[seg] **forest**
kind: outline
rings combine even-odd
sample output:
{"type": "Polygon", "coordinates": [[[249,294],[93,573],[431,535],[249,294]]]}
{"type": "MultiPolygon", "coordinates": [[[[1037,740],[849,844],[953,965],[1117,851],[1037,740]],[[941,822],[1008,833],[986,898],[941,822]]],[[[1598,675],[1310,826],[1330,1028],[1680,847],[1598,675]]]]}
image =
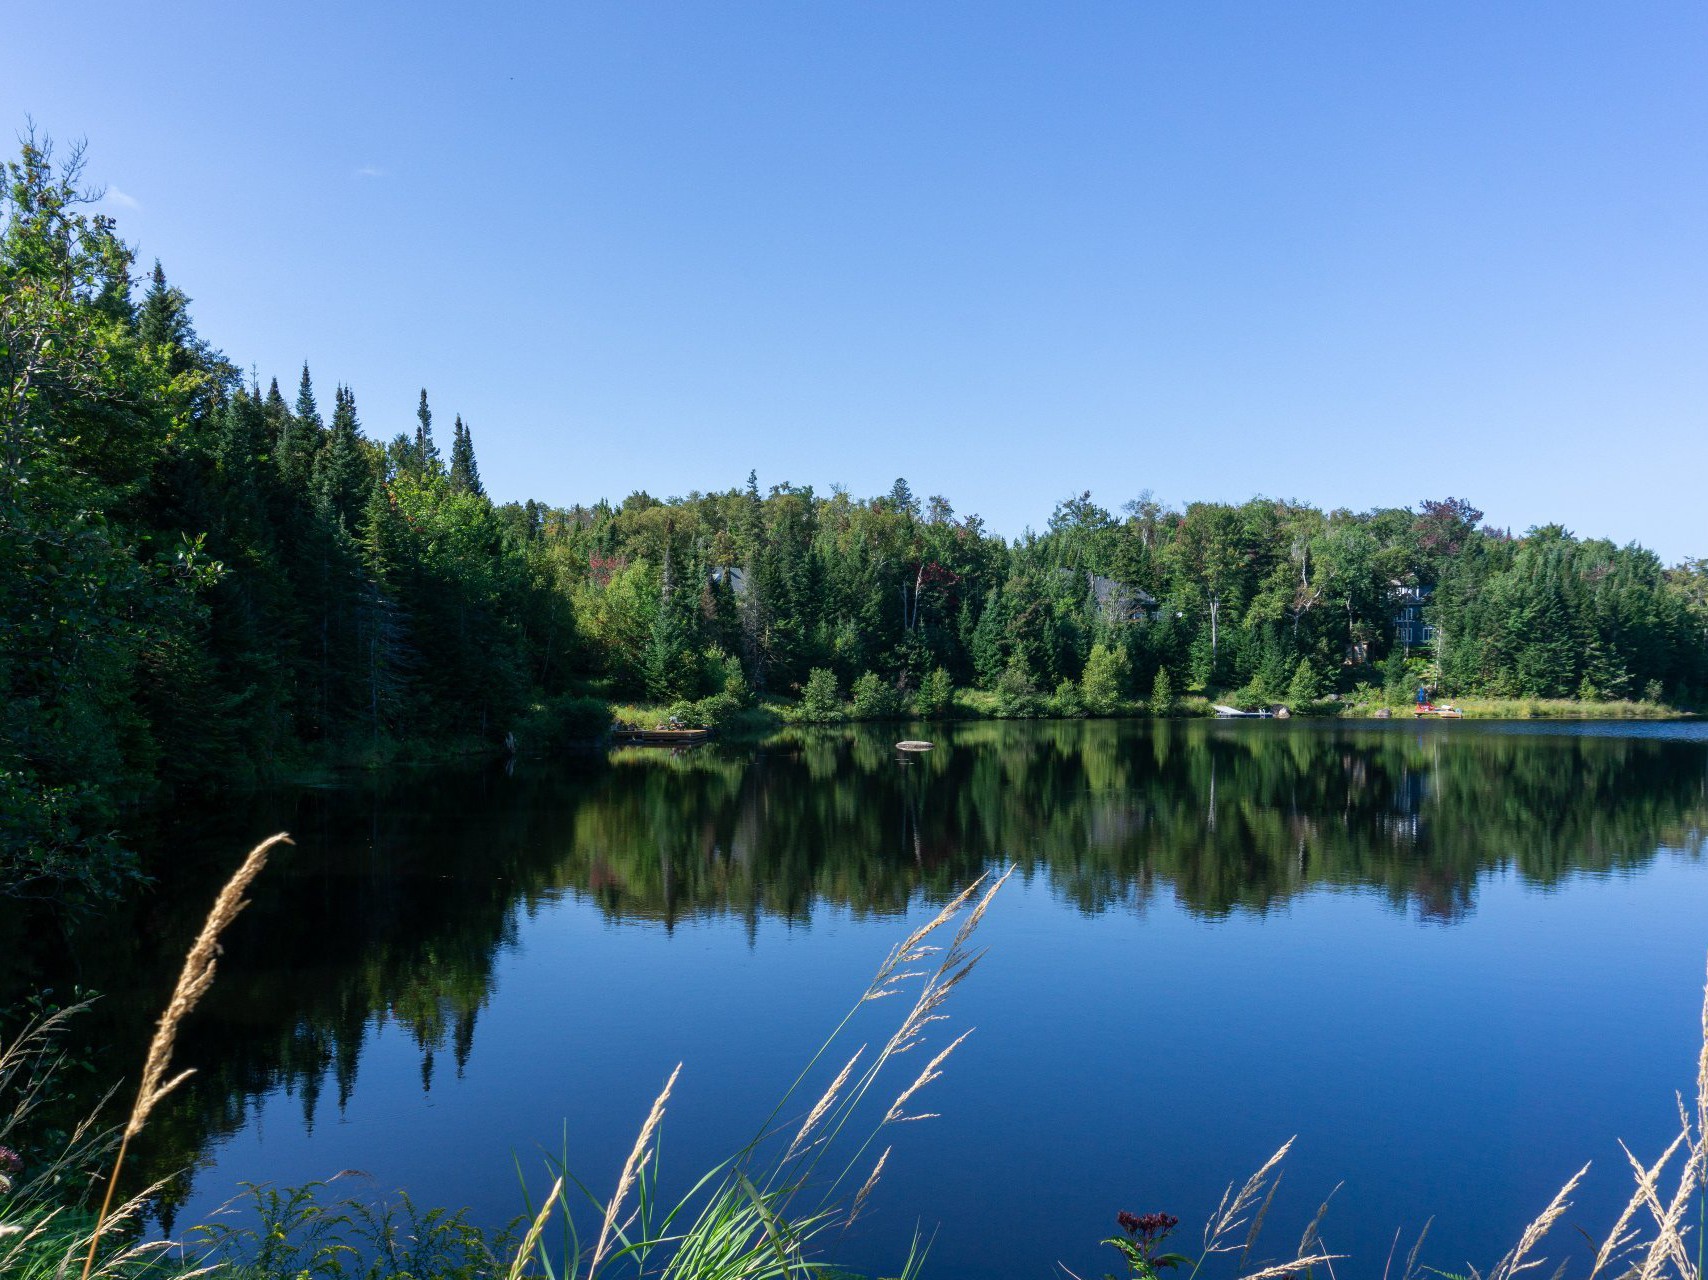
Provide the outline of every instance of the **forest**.
{"type": "MultiPolygon", "coordinates": [[[[300,766],[551,744],[601,731],[614,701],[647,701],[714,724],[763,699],[830,714],[939,716],[955,711],[960,690],[982,691],[993,713],[1018,716],[1163,711],[1187,691],[1325,707],[1363,685],[1402,694],[1421,680],[1445,695],[1661,702],[1692,709],[1708,699],[1708,561],[1666,567],[1654,553],[1545,526],[1514,535],[1455,497],[1360,512],[1269,498],[1167,507],[1144,492],[1112,511],[1082,492],[1057,503],[1045,529],[1010,540],[901,480],[876,498],[758,478],[725,490],[569,506],[491,500],[481,481],[471,425],[453,413],[449,432],[423,389],[410,428],[382,441],[365,433],[352,382],[317,383],[310,370],[265,384],[195,331],[188,299],[157,262],[146,272],[84,181],[83,156],[28,135],[0,196],[0,893],[65,897],[126,872],[119,831],[128,805],[268,778],[300,766]]],[[[410,422],[407,404],[379,416],[410,422]]]]}

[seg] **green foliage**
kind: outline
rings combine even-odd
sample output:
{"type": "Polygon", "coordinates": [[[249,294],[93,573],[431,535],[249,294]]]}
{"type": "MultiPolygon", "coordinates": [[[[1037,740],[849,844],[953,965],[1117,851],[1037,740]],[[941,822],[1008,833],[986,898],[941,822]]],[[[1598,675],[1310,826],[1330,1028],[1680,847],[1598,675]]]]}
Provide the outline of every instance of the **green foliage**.
{"type": "Polygon", "coordinates": [[[1401,651],[1396,650],[1388,655],[1381,665],[1381,670],[1384,698],[1391,703],[1406,703],[1412,701],[1419,685],[1412,665],[1401,651]]]}
{"type": "Polygon", "coordinates": [[[224,1221],[197,1227],[191,1247],[221,1266],[220,1274],[243,1280],[288,1276],[301,1280],[486,1280],[505,1271],[507,1257],[515,1247],[516,1222],[506,1231],[491,1236],[468,1222],[466,1212],[418,1208],[404,1191],[376,1202],[356,1196],[328,1198],[329,1182],[312,1182],[287,1189],[246,1183],[241,1200],[253,1224],[237,1225],[224,1221]]]}
{"type": "Polygon", "coordinates": [[[1047,705],[1051,715],[1062,718],[1080,718],[1086,714],[1086,706],[1079,685],[1071,680],[1062,680],[1047,705]]]}
{"type": "Polygon", "coordinates": [[[800,709],[802,718],[811,722],[831,722],[844,718],[844,711],[835,673],[827,668],[814,668],[809,674],[803,690],[800,709]]]}
{"type": "Polygon", "coordinates": [[[1023,662],[1016,660],[1006,668],[997,682],[995,689],[997,713],[1001,718],[1027,718],[1039,715],[1043,708],[1035,686],[1023,662]]]}
{"type": "MultiPolygon", "coordinates": [[[[913,689],[920,714],[944,714],[951,685],[977,686],[1003,715],[1038,715],[1056,701],[1037,694],[1071,681],[1093,715],[1118,711],[1137,671],[1168,670],[1181,688],[1271,702],[1291,697],[1302,660],[1318,675],[1380,660],[1388,698],[1407,701],[1420,674],[1453,697],[1667,699],[1687,706],[1708,696],[1708,569],[1692,560],[1666,571],[1651,553],[1542,526],[1516,538],[1480,527],[1481,513],[1457,498],[1353,514],[1264,499],[1166,509],[1144,495],[1118,517],[1083,492],[1058,503],[1044,534],[1005,541],[937,496],[922,504],[904,480],[872,500],[782,483],[661,501],[646,494],[569,509],[487,500],[467,424],[456,418],[446,467],[423,390],[414,429],[384,446],[364,435],[353,389],[338,383],[325,421],[306,367],[294,403],[253,381],[195,332],[190,300],[157,263],[139,299],[132,297],[133,253],[80,189],[80,154],[56,165],[50,146],[28,136],[0,191],[0,863],[0,893],[90,892],[122,858],[109,834],[130,802],[275,775],[306,757],[388,756],[400,742],[501,742],[549,700],[583,687],[665,703],[809,687],[808,719],[840,715],[823,688],[855,686],[856,715],[886,714],[883,690],[913,689]],[[1407,650],[1395,623],[1400,608],[1420,609],[1434,637],[1407,650]]],[[[694,714],[727,720],[725,702],[694,714]]]]}
{"type": "Polygon", "coordinates": [[[1321,683],[1308,658],[1301,656],[1287,688],[1287,702],[1295,708],[1316,702],[1321,696],[1321,683]]]}
{"type": "Polygon", "coordinates": [[[868,671],[855,681],[851,690],[853,713],[857,719],[892,719],[901,713],[901,700],[896,690],[875,673],[868,671]]]}
{"type": "Polygon", "coordinates": [[[1100,642],[1092,646],[1081,679],[1081,689],[1085,708],[1093,715],[1110,715],[1118,710],[1131,675],[1128,653],[1124,646],[1111,647],[1100,642]]]}
{"type": "MultiPolygon", "coordinates": [[[[1165,1251],[1164,1246],[1179,1220],[1171,1215],[1158,1213],[1139,1215],[1124,1212],[1117,1216],[1123,1234],[1105,1239],[1101,1242],[1116,1249],[1121,1256],[1126,1276],[1133,1280],[1160,1280],[1162,1272],[1190,1266],[1195,1274],[1198,1269],[1192,1258],[1178,1253],[1165,1251]]],[[[1115,1280],[1114,1276],[1106,1276],[1106,1280],[1115,1280]]]]}
{"type": "Polygon", "coordinates": [[[934,719],[945,715],[953,709],[954,689],[949,673],[943,667],[937,667],[924,677],[914,695],[913,703],[915,714],[926,719],[934,719]]]}
{"type": "Polygon", "coordinates": [[[547,754],[571,745],[594,741],[609,731],[612,724],[612,713],[609,704],[603,700],[585,696],[560,695],[544,700],[519,721],[516,733],[519,749],[531,754],[547,754]]]}
{"type": "Polygon", "coordinates": [[[1171,678],[1166,667],[1159,667],[1153,680],[1149,701],[1149,709],[1153,715],[1168,715],[1174,708],[1174,692],[1171,678]]]}

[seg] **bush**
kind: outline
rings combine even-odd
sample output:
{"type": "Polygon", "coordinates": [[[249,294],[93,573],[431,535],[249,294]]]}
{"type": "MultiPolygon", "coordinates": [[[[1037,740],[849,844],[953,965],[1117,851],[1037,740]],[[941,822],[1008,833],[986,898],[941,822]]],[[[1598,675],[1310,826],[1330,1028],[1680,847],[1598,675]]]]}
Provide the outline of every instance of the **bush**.
{"type": "Polygon", "coordinates": [[[1159,667],[1153,682],[1150,698],[1150,710],[1153,715],[1168,715],[1173,708],[1174,696],[1171,679],[1167,667],[1159,667]]]}
{"type": "Polygon", "coordinates": [[[856,679],[852,688],[853,713],[857,719],[882,719],[895,717],[900,712],[900,700],[896,690],[887,684],[875,673],[868,671],[856,679]]]}
{"type": "Polygon", "coordinates": [[[1092,646],[1081,681],[1084,709],[1095,715],[1108,715],[1116,711],[1123,696],[1130,672],[1127,650],[1124,646],[1109,647],[1099,643],[1092,646]]]}
{"type": "Polygon", "coordinates": [[[815,668],[810,673],[804,687],[800,712],[803,719],[813,722],[832,722],[844,718],[844,712],[834,672],[824,668],[815,668]]]}
{"type": "Polygon", "coordinates": [[[1381,664],[1384,697],[1391,703],[1405,703],[1411,700],[1416,688],[1412,668],[1401,651],[1395,649],[1381,664]]]}
{"type": "Polygon", "coordinates": [[[946,670],[940,666],[924,677],[913,699],[914,712],[922,718],[931,719],[944,715],[952,709],[954,692],[952,682],[946,670]]]}
{"type": "Polygon", "coordinates": [[[1035,717],[1039,712],[1039,701],[1035,687],[1028,672],[1022,663],[1016,661],[1008,666],[998,680],[994,691],[996,698],[998,716],[1005,718],[1024,718],[1035,717]]]}
{"type": "Polygon", "coordinates": [[[1053,715],[1064,718],[1080,718],[1086,714],[1086,706],[1081,694],[1080,686],[1071,680],[1063,679],[1050,701],[1050,710],[1053,715]]]}
{"type": "Polygon", "coordinates": [[[1320,682],[1308,659],[1301,657],[1294,672],[1287,691],[1288,701],[1294,708],[1317,701],[1321,696],[1321,687],[1320,682]]]}
{"type": "Polygon", "coordinates": [[[519,724],[516,733],[519,747],[529,751],[550,751],[569,744],[591,742],[608,732],[612,724],[612,715],[609,705],[601,699],[565,695],[549,699],[536,706],[519,724]]]}

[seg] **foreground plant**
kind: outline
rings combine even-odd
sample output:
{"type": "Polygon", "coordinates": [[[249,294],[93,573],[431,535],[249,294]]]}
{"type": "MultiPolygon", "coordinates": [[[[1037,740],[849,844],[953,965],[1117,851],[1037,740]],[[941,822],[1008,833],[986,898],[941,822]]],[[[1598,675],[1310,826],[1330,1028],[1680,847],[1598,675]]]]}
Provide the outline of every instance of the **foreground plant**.
{"type": "MultiPolygon", "coordinates": [[[[1121,1253],[1129,1275],[1137,1280],[1159,1280],[1161,1271],[1173,1269],[1192,1261],[1183,1254],[1162,1251],[1162,1246],[1179,1222],[1178,1218],[1161,1212],[1136,1215],[1124,1211],[1117,1215],[1117,1223],[1124,1234],[1106,1239],[1103,1243],[1115,1248],[1121,1253]]],[[[1116,1280],[1111,1274],[1105,1280],[1116,1280]]]]}
{"type": "MultiPolygon", "coordinates": [[[[1594,1253],[1586,1268],[1573,1269],[1570,1255],[1558,1262],[1552,1280],[1579,1275],[1585,1280],[1703,1280],[1708,1226],[1708,988],[1705,984],[1694,1110],[1678,1099],[1680,1129],[1654,1163],[1645,1165],[1623,1142],[1619,1143],[1633,1174],[1634,1189],[1610,1231],[1599,1244],[1585,1233],[1594,1253]]],[[[1345,1257],[1321,1250],[1318,1230],[1329,1206],[1324,1202],[1289,1256],[1255,1263],[1255,1250],[1280,1178],[1280,1167],[1294,1140],[1290,1138],[1236,1193],[1231,1184],[1204,1230],[1204,1248],[1196,1260],[1159,1250],[1178,1221],[1168,1214],[1118,1215],[1123,1234],[1102,1242],[1120,1250],[1129,1276],[1139,1280],[1159,1280],[1160,1272],[1192,1264],[1185,1280],[1194,1280],[1216,1255],[1239,1253],[1233,1272],[1242,1280],[1308,1279],[1320,1265],[1332,1279],[1333,1263],[1345,1257]]],[[[1467,1263],[1462,1273],[1417,1265],[1429,1225],[1425,1223],[1407,1257],[1399,1280],[1419,1280],[1424,1274],[1443,1280],[1514,1280],[1547,1264],[1538,1250],[1573,1205],[1570,1198],[1591,1167],[1586,1163],[1555,1195],[1507,1253],[1485,1272],[1467,1263]]],[[[1381,1275],[1387,1280],[1392,1270],[1391,1256],[1381,1275]]]]}
{"type": "MultiPolygon", "coordinates": [[[[913,1106],[969,1032],[949,1041],[904,1082],[874,1119],[873,1096],[900,1058],[922,1046],[954,989],[972,973],[983,953],[970,945],[974,932],[1011,871],[993,880],[981,876],[895,947],[750,1141],[673,1201],[660,1188],[659,1137],[665,1110],[682,1068],[673,1071],[643,1124],[610,1198],[602,1202],[570,1174],[563,1160],[550,1162],[555,1181],[508,1273],[515,1280],[535,1264],[549,1280],[657,1274],[663,1280],[767,1280],[826,1275],[833,1270],[821,1255],[828,1235],[856,1221],[881,1177],[892,1148],[870,1155],[889,1127],[930,1117],[913,1106]],[[794,1123],[779,1122],[796,1105],[811,1073],[839,1046],[859,1010],[877,1000],[912,996],[899,1023],[870,1057],[870,1043],[855,1047],[831,1082],[794,1123]],[[584,1240],[565,1186],[576,1188],[597,1214],[598,1228],[589,1246],[584,1240]],[[542,1239],[554,1215],[563,1237],[556,1251],[542,1239]],[[956,930],[945,946],[931,940],[953,924],[956,930]]],[[[925,1245],[917,1237],[898,1275],[916,1277],[925,1261],[925,1245]]]]}

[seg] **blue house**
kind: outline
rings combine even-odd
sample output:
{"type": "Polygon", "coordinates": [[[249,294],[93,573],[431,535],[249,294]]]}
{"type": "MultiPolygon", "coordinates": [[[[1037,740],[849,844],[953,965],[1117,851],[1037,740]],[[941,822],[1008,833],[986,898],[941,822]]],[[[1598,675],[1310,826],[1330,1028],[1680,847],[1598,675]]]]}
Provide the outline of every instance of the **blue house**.
{"type": "Polygon", "coordinates": [[[1434,590],[1428,586],[1407,586],[1395,584],[1390,596],[1393,608],[1392,620],[1396,642],[1408,648],[1425,646],[1433,642],[1436,629],[1423,620],[1423,606],[1434,590]]]}

